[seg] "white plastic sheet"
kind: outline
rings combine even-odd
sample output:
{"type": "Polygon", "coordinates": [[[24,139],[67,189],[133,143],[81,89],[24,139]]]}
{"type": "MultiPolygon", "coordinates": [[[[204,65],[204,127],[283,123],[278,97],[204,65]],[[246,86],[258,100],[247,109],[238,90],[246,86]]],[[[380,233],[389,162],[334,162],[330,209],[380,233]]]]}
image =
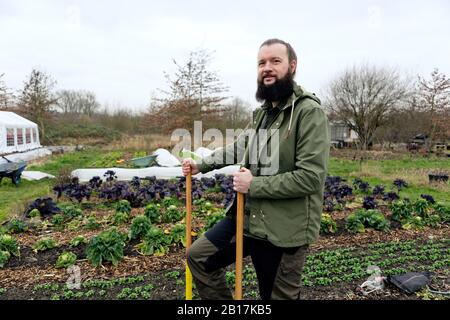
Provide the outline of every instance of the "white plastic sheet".
{"type": "Polygon", "coordinates": [[[170,167],[181,166],[181,162],[173,155],[167,150],[161,148],[156,150],[153,154],[153,155],[157,155],[156,162],[157,162],[159,166],[168,167],[170,167]]]}
{"type": "Polygon", "coordinates": [[[203,158],[210,155],[211,153],[212,155],[213,150],[207,148],[201,147],[199,147],[196,151],[195,149],[195,153],[201,157],[202,158],[203,158]]]}
{"type": "Polygon", "coordinates": [[[53,175],[38,171],[23,171],[22,175],[21,177],[26,180],[40,180],[46,178],[56,178],[53,175]]]}
{"type": "MultiPolygon", "coordinates": [[[[39,148],[37,149],[21,153],[17,153],[6,155],[5,157],[11,161],[16,162],[25,161],[29,161],[33,160],[49,155],[53,154],[52,153],[51,151],[45,148],[39,148]]],[[[0,157],[0,165],[1,163],[5,163],[7,162],[4,158],[0,157]]]]}
{"type": "MultiPolygon", "coordinates": [[[[156,161],[159,166],[136,169],[120,168],[106,168],[84,169],[77,169],[72,171],[71,175],[78,178],[80,182],[87,182],[95,176],[99,177],[103,180],[105,180],[104,174],[109,170],[114,171],[118,181],[131,181],[133,177],[146,178],[144,177],[154,176],[158,179],[169,179],[183,176],[182,174],[181,162],[167,150],[161,148],[156,150],[153,154],[157,156],[156,161]]],[[[203,174],[199,173],[193,177],[197,178],[206,177],[214,177],[215,174],[223,174],[230,175],[238,171],[239,171],[240,165],[232,165],[203,174]]],[[[194,153],[201,158],[209,155],[214,151],[206,148],[200,147],[194,153]]],[[[185,152],[189,152],[186,149],[185,152]]]]}
{"type": "MultiPolygon", "coordinates": [[[[87,182],[95,176],[99,176],[103,180],[105,179],[104,174],[109,170],[114,171],[118,181],[130,181],[135,176],[142,178],[150,176],[154,176],[158,179],[169,179],[183,176],[182,175],[182,167],[150,167],[146,168],[138,169],[116,168],[88,169],[77,169],[72,171],[71,175],[78,178],[80,182],[87,182]]],[[[218,170],[214,170],[205,174],[200,173],[194,176],[198,178],[205,177],[214,177],[215,174],[224,174],[229,175],[238,171],[241,166],[235,165],[222,168],[218,170]]]]}

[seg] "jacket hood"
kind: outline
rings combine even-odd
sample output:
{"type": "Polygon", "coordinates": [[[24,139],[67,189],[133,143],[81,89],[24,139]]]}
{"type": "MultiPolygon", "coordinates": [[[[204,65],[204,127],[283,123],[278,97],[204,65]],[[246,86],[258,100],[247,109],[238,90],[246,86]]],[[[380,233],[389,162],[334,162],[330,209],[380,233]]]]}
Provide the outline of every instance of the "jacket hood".
{"type": "Polygon", "coordinates": [[[290,98],[288,100],[286,104],[284,105],[283,110],[287,108],[292,107],[296,104],[297,101],[304,98],[309,98],[315,101],[319,104],[321,104],[321,102],[319,98],[313,93],[311,93],[305,90],[302,86],[298,85],[294,82],[294,91],[290,98]]]}

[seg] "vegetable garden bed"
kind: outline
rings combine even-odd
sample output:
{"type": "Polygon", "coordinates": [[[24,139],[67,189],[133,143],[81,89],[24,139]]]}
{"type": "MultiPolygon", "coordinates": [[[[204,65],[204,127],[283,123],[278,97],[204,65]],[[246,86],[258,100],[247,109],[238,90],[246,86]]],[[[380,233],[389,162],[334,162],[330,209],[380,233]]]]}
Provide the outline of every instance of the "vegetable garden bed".
{"type": "MultiPolygon", "coordinates": [[[[180,299],[184,299],[184,178],[167,181],[153,178],[135,179],[128,183],[115,181],[114,172],[108,172],[103,183],[99,176],[84,185],[75,180],[62,182],[54,186],[55,197],[38,199],[29,205],[22,216],[14,218],[2,226],[0,233],[0,299],[180,299]],[[68,269],[72,264],[80,268],[80,288],[67,287],[68,269]]],[[[450,259],[449,220],[450,209],[425,193],[420,199],[404,199],[401,190],[408,187],[406,181],[396,179],[391,186],[372,186],[358,178],[350,182],[338,177],[328,177],[326,186],[320,240],[310,247],[310,252],[302,278],[304,287],[302,295],[303,299],[435,299],[442,298],[425,291],[409,296],[391,287],[364,297],[357,287],[368,278],[366,270],[369,265],[378,265],[384,275],[403,273],[409,271],[430,271],[433,275],[431,289],[448,292],[450,259]]],[[[233,200],[232,181],[230,177],[219,175],[214,178],[193,179],[193,235],[195,239],[224,217],[224,208],[233,200]]],[[[259,299],[256,276],[249,259],[245,259],[244,278],[244,299],[259,299]]],[[[234,282],[234,271],[230,266],[226,277],[231,289],[234,282]]],[[[194,299],[199,298],[194,288],[194,299]]]]}

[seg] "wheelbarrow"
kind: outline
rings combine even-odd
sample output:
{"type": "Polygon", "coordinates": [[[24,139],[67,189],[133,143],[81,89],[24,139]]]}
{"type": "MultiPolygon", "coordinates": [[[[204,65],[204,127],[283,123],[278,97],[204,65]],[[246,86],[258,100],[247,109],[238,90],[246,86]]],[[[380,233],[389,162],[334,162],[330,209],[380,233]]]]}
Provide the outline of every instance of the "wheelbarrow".
{"type": "Polygon", "coordinates": [[[15,185],[18,186],[21,180],[21,175],[25,168],[27,164],[25,161],[19,162],[14,162],[10,160],[3,156],[2,157],[8,162],[6,163],[0,164],[0,184],[4,177],[6,177],[10,178],[15,185]]]}
{"type": "Polygon", "coordinates": [[[152,166],[156,161],[157,155],[150,155],[146,156],[137,158],[130,159],[132,160],[130,161],[133,166],[136,167],[142,168],[152,166]]]}

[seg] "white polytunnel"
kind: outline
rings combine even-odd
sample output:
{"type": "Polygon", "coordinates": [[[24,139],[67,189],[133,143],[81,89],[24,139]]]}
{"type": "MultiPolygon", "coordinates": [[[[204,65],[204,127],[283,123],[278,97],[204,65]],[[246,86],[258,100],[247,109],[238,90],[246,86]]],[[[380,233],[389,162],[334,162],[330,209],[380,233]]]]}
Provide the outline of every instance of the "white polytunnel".
{"type": "Polygon", "coordinates": [[[0,111],[0,155],[4,155],[12,153],[28,151],[41,147],[39,137],[38,125],[31,121],[12,112],[0,111]]]}

